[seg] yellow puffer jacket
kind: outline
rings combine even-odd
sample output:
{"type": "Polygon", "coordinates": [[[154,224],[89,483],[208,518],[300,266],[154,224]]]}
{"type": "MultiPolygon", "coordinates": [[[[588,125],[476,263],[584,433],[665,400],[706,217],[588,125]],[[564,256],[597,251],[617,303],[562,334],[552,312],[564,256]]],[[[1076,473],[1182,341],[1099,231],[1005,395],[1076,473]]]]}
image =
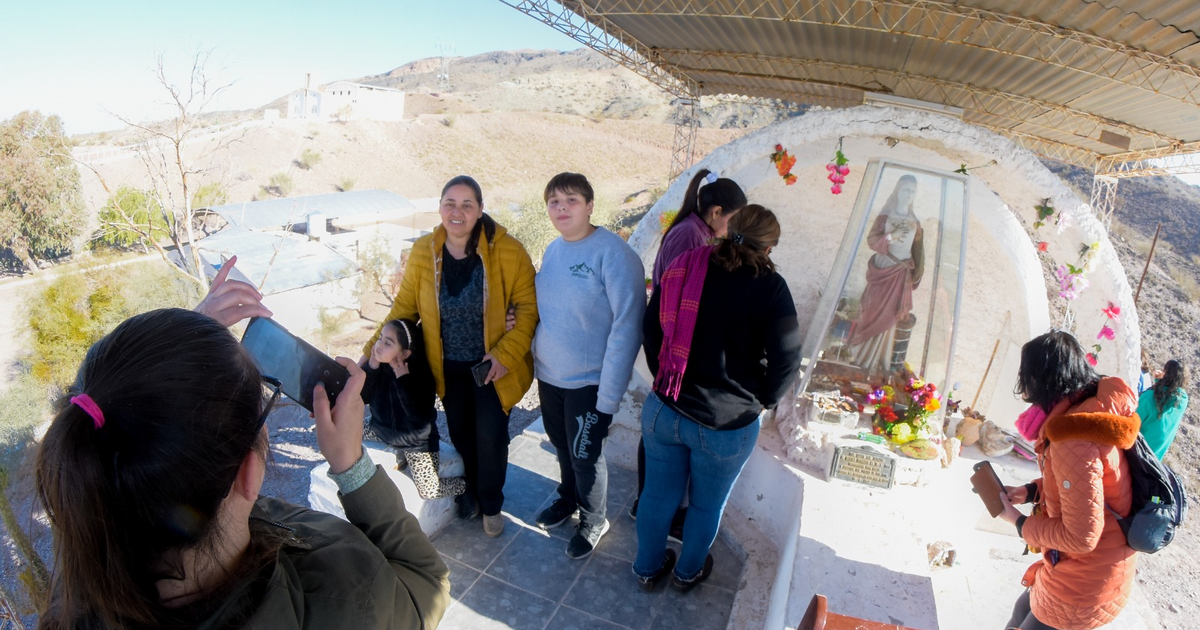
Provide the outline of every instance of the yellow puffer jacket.
{"type": "MultiPolygon", "coordinates": [[[[532,339],[538,323],[534,278],[535,272],[530,257],[521,243],[507,233],[505,228],[497,223],[494,238],[489,241],[482,234],[477,252],[481,257],[485,276],[484,297],[484,340],[489,353],[508,369],[507,374],[495,382],[498,397],[506,413],[519,401],[533,382],[532,339]],[[506,313],[509,305],[516,306],[516,325],[511,331],[505,332],[506,313]]],[[[432,234],[421,237],[413,245],[400,288],[385,322],[400,318],[421,320],[430,369],[435,377],[438,397],[445,397],[439,302],[443,247],[446,239],[445,228],[439,225],[432,234]]],[[[363,354],[368,355],[380,334],[378,329],[364,347],[363,354]]]]}

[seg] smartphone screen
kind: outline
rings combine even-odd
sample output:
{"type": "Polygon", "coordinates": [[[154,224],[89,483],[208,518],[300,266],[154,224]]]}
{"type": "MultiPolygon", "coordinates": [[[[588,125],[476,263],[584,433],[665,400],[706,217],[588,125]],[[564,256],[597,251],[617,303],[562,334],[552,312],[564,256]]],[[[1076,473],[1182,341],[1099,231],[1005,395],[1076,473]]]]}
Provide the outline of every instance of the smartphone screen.
{"type": "Polygon", "coordinates": [[[277,322],[267,318],[253,318],[248,325],[241,343],[251,354],[262,373],[280,381],[282,392],[309,411],[313,410],[313,389],[318,382],[323,383],[332,405],[349,378],[348,371],[331,358],[289,332],[277,322]]]}

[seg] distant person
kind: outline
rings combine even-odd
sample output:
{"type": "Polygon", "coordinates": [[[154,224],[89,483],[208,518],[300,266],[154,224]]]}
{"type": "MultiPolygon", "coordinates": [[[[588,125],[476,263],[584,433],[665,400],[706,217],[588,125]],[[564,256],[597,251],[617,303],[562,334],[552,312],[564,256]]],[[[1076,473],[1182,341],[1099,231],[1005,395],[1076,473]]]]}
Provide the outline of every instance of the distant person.
{"type": "Polygon", "coordinates": [[[267,417],[279,391],[269,395],[255,363],[226,327],[247,315],[270,315],[249,284],[223,281],[232,264],[227,263],[199,311],[164,309],[132,317],[92,346],[41,442],[36,463],[36,486],[53,534],[55,552],[49,607],[40,614],[39,629],[155,627],[365,629],[436,627],[449,603],[449,571],[386,475],[365,456],[361,444],[363,406],[358,393],[365,376],[350,359],[338,359],[352,375],[331,410],[322,386],[314,390],[317,444],[340,491],[338,495],[349,521],[260,495],[268,452],[267,417]]]}
{"type": "Polygon", "coordinates": [[[637,524],[638,550],[633,569],[639,588],[649,591],[670,572],[674,587],[685,592],[708,579],[714,569],[710,551],[732,488],[756,444],[762,411],[776,407],[800,368],[800,334],[795,307],[788,286],[768,256],[780,238],[780,226],[772,211],[752,204],[737,212],[729,222],[729,237],[719,245],[697,248],[679,257],[665,273],[648,306],[643,326],[645,355],[654,376],[653,393],[644,403],[641,420],[646,452],[646,485],[641,494],[637,524]],[[686,490],[690,502],[683,527],[682,550],[678,557],[666,545],[672,518],[686,490]]]}
{"type": "Polygon", "coordinates": [[[545,430],[555,448],[560,474],[556,500],[536,517],[537,524],[544,529],[559,527],[578,510],[580,523],[565,549],[567,557],[576,560],[588,557],[609,527],[606,510],[607,490],[607,468],[603,451],[610,426],[628,386],[641,342],[641,326],[646,304],[643,263],[622,237],[591,223],[595,192],[585,176],[577,173],[559,173],[546,184],[544,198],[549,219],[561,235],[547,247],[536,280],[540,320],[534,342],[535,367],[545,430]]]}
{"type": "Polygon", "coordinates": [[[419,325],[411,320],[391,320],[384,325],[365,367],[366,378],[362,393],[363,401],[370,404],[370,428],[379,439],[393,449],[397,457],[397,469],[408,467],[419,494],[424,500],[461,495],[465,490],[465,481],[463,477],[441,478],[439,474],[440,458],[440,442],[435,405],[435,386],[424,349],[423,333],[419,325]]]}
{"type": "Polygon", "coordinates": [[[1072,335],[1058,330],[1038,337],[1023,345],[1016,392],[1032,406],[1017,423],[1022,435],[1035,441],[1042,477],[1025,486],[1007,487],[1000,497],[1006,508],[1000,517],[1016,526],[1017,533],[1033,551],[1041,551],[1042,557],[1026,571],[1021,583],[1028,588],[1018,599],[1006,627],[1024,630],[1089,630],[1114,621],[1128,601],[1136,571],[1136,557],[1116,519],[1130,515],[1133,490],[1123,449],[1133,446],[1139,432],[1135,392],[1120,378],[1099,376],[1087,361],[1086,351],[1072,335]],[[1033,514],[1025,517],[1012,503],[1035,503],[1033,514]]]}
{"type": "MultiPolygon", "coordinates": [[[[533,383],[533,363],[530,347],[538,319],[532,261],[522,244],[484,212],[482,189],[473,178],[461,174],[444,185],[440,201],[441,226],[414,242],[395,302],[385,321],[407,319],[421,322],[429,364],[443,405],[452,443],[463,458],[467,490],[457,498],[459,517],[472,519],[482,513],[484,534],[498,538],[505,528],[502,515],[509,443],[509,413],[533,383]],[[506,331],[505,316],[511,308],[515,317],[515,327],[506,331]],[[471,368],[478,366],[483,383],[477,384],[471,368]]],[[[379,331],[365,344],[360,364],[365,364],[379,335],[379,331]]]]}
{"type": "Polygon", "coordinates": [[[1146,351],[1142,349],[1141,367],[1137,387],[1137,392],[1139,396],[1154,385],[1155,376],[1152,372],[1152,363],[1146,351]]]}
{"type": "Polygon", "coordinates": [[[1137,412],[1141,420],[1141,432],[1148,444],[1160,461],[1164,458],[1175,438],[1180,423],[1186,411],[1189,398],[1186,389],[1189,384],[1189,370],[1181,360],[1175,359],[1167,361],[1162,370],[1162,375],[1152,387],[1141,394],[1138,403],[1137,412]]]}
{"type": "MultiPolygon", "coordinates": [[[[664,272],[677,257],[693,249],[711,244],[714,239],[725,237],[730,219],[739,210],[747,204],[747,197],[738,184],[729,178],[721,178],[706,169],[700,169],[690,181],[682,203],[671,223],[664,233],[652,270],[652,289],[656,289],[664,272]]],[[[638,490],[639,496],[645,484],[645,457],[644,442],[639,441],[638,454],[638,490]]],[[[636,499],[630,511],[630,516],[636,519],[638,504],[636,499]]],[[[682,522],[684,512],[682,507],[676,518],[677,524],[682,522]]]]}

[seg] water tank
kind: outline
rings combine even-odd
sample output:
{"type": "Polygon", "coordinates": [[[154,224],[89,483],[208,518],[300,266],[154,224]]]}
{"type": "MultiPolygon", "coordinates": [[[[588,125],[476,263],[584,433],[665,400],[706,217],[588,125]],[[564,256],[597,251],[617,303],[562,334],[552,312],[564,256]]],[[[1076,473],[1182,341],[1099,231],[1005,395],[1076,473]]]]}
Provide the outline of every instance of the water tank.
{"type": "Polygon", "coordinates": [[[325,214],[321,212],[314,212],[307,215],[307,223],[306,230],[310,239],[315,240],[319,240],[328,234],[327,227],[327,218],[325,214]]]}

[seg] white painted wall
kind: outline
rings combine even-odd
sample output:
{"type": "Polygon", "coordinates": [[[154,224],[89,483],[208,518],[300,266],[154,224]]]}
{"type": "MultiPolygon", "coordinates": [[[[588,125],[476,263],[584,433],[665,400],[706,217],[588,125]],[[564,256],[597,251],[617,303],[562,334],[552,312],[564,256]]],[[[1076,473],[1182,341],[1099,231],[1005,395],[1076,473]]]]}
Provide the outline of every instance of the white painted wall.
{"type": "MultiPolygon", "coordinates": [[[[1115,342],[1104,341],[1098,370],[1131,379],[1140,366],[1140,333],[1128,281],[1103,228],[1089,208],[1031,154],[994,133],[948,117],[896,108],[863,107],[811,113],[772,125],[721,147],[679,177],[642,221],[629,241],[650,269],[658,247],[660,212],[678,208],[692,174],[702,166],[741,183],[751,201],[772,208],[780,218],[784,235],[773,256],[792,291],[803,329],[809,326],[829,275],[868,160],[882,157],[951,172],[963,164],[976,167],[995,159],[998,164],[970,171],[970,213],[967,274],[953,380],[963,383],[958,395],[969,405],[978,390],[980,408],[998,424],[1011,426],[1022,405],[1013,395],[1020,344],[1062,322],[1052,322],[1039,254],[1025,227],[1036,219],[1035,205],[1046,197],[1070,222],[1060,234],[1052,224],[1041,229],[1038,238],[1047,241],[1053,263],[1074,262],[1082,243],[1099,243],[1089,278],[1091,285],[1072,306],[1077,337],[1088,347],[1106,320],[1101,311],[1110,301],[1123,308],[1115,342]],[[842,195],[831,195],[825,169],[840,137],[852,168],[842,195]],[[797,185],[785,187],[768,158],[778,142],[797,158],[797,185]],[[999,349],[986,383],[982,376],[999,337],[999,349]],[[1011,313],[1011,323],[1001,331],[1006,311],[1011,313]],[[893,148],[884,140],[889,137],[900,140],[893,148]]],[[[1050,297],[1058,301],[1056,285],[1050,297]]]]}

